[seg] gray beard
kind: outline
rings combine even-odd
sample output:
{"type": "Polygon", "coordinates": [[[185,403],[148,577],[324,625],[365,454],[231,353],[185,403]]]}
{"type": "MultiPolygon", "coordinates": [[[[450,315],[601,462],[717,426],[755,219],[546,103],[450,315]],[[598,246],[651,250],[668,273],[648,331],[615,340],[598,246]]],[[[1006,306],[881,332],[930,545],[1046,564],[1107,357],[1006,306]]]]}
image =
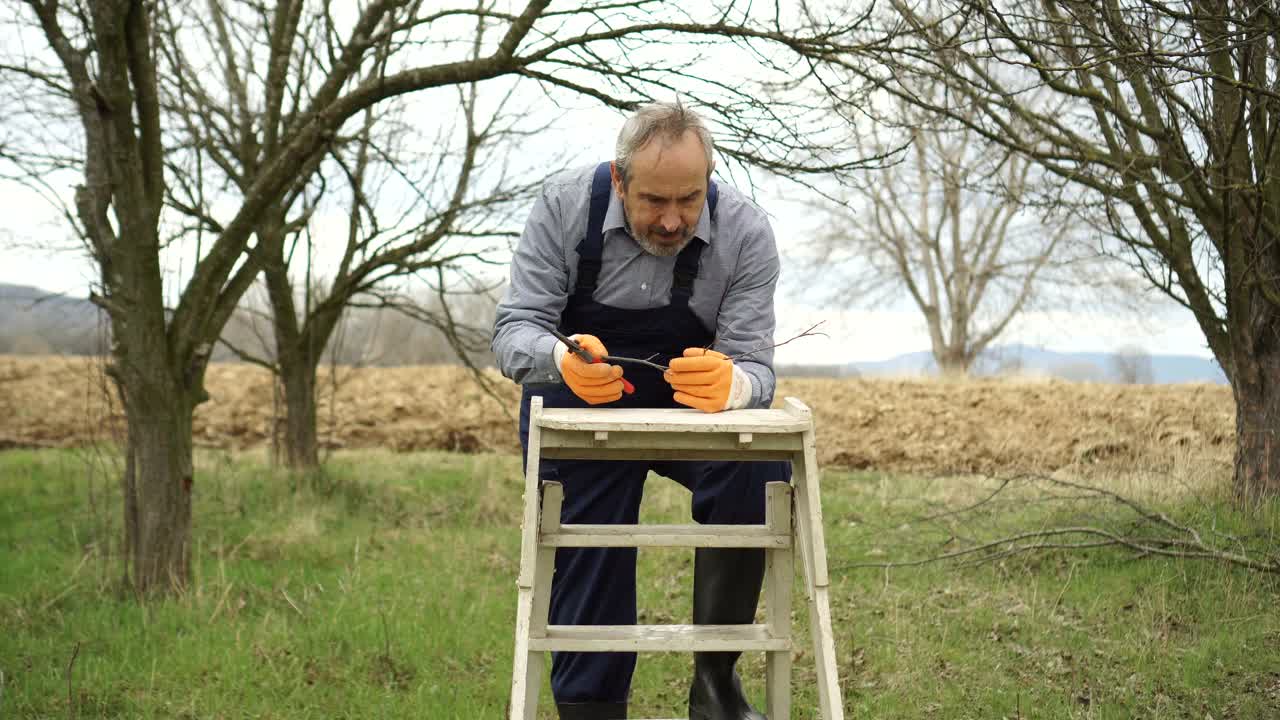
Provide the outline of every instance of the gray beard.
{"type": "Polygon", "coordinates": [[[673,246],[667,246],[654,243],[645,235],[634,230],[628,218],[625,218],[625,224],[628,232],[646,253],[659,257],[670,257],[678,255],[689,243],[693,238],[692,234],[679,243],[673,246]]]}
{"type": "Polygon", "coordinates": [[[660,257],[669,257],[678,255],[689,243],[693,239],[692,236],[673,246],[665,246],[654,243],[644,236],[633,236],[644,251],[652,255],[660,257]]]}

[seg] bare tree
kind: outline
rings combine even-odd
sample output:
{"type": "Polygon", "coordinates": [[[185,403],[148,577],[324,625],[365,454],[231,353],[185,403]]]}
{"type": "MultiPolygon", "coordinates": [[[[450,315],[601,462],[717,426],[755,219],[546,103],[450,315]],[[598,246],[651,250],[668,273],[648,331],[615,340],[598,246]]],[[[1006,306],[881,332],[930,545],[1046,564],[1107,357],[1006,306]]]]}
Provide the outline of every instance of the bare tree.
{"type": "MultiPolygon", "coordinates": [[[[289,192],[265,212],[254,231],[265,259],[262,267],[273,323],[270,355],[231,345],[240,358],[269,368],[279,380],[284,412],[281,459],[291,468],[313,468],[318,464],[316,400],[318,365],[346,309],[358,296],[399,297],[395,283],[418,274],[448,268],[498,249],[498,238],[516,233],[503,229],[504,209],[525,197],[532,185],[509,181],[496,161],[514,151],[503,96],[487,111],[478,110],[478,84],[457,86],[453,105],[461,128],[449,128],[450,113],[439,113],[435,121],[409,122],[410,111],[394,100],[364,111],[350,137],[340,134],[314,165],[300,170],[289,192]],[[336,205],[345,219],[345,245],[333,261],[316,268],[324,222],[317,219],[326,204],[336,205]]],[[[250,43],[254,17],[243,8],[210,3],[207,17],[187,10],[182,22],[201,28],[223,71],[225,91],[211,94],[209,80],[197,76],[179,41],[183,25],[168,15],[160,25],[161,48],[181,71],[170,77],[175,104],[171,111],[182,120],[183,131],[201,156],[187,157],[187,171],[198,172],[202,159],[223,170],[239,189],[250,187],[262,169],[258,128],[274,125],[272,136],[287,137],[294,119],[287,100],[305,93],[314,78],[331,74],[323,58],[338,56],[332,18],[323,7],[292,6],[291,33],[269,35],[250,43]],[[251,103],[246,88],[264,88],[265,105],[251,103]],[[234,112],[225,112],[224,98],[231,98],[234,112]]],[[[374,52],[364,83],[386,76],[389,62],[408,40],[388,34],[374,52]]],[[[212,214],[201,185],[187,182],[179,205],[195,223],[212,214]]],[[[477,19],[471,61],[479,60],[487,18],[477,19]]],[[[448,350],[447,336],[436,336],[448,350]]]]}
{"type": "Polygon", "coordinates": [[[969,128],[989,140],[1032,159],[1103,203],[1118,250],[1157,288],[1191,311],[1231,384],[1237,407],[1237,443],[1233,487],[1241,502],[1248,505],[1280,493],[1280,441],[1275,432],[1280,416],[1280,238],[1280,173],[1276,173],[1276,130],[1280,125],[1275,59],[1280,47],[1280,16],[1271,5],[1227,0],[1176,4],[1135,0],[1088,2],[1029,0],[975,3],[962,0],[890,0],[889,24],[896,38],[876,48],[879,63],[865,64],[866,55],[844,63],[851,75],[876,81],[884,91],[969,128]],[[947,93],[929,98],[914,91],[923,83],[944,83],[947,93]],[[1048,92],[1057,102],[1040,102],[1048,92]]]}
{"type": "MultiPolygon", "coordinates": [[[[509,13],[481,2],[448,7],[411,0],[372,1],[342,6],[293,0],[242,5],[253,22],[229,32],[232,41],[271,47],[262,87],[239,88],[240,72],[228,73],[235,95],[201,120],[218,133],[231,126],[223,121],[259,102],[282,119],[250,127],[249,138],[228,138],[228,144],[252,151],[243,161],[205,169],[227,179],[220,184],[198,172],[197,196],[214,184],[225,193],[216,214],[186,221],[204,205],[181,207],[185,177],[167,164],[191,150],[184,127],[165,112],[187,99],[162,79],[187,71],[173,62],[177,52],[159,52],[158,30],[178,7],[162,0],[9,0],[10,16],[29,18],[46,49],[16,43],[0,63],[4,76],[33,89],[11,113],[79,130],[61,153],[11,146],[7,136],[5,158],[24,167],[27,180],[38,184],[44,166],[74,167],[83,176],[66,219],[85,240],[102,273],[92,298],[110,314],[113,342],[109,372],[119,390],[128,425],[124,480],[127,580],[141,593],[183,587],[190,575],[193,410],[207,396],[203,379],[212,347],[243,294],[273,257],[275,240],[258,232],[283,218],[286,225],[299,218],[288,199],[362,112],[407,93],[502,79],[623,109],[681,89],[696,93],[717,123],[724,155],[783,173],[845,173],[861,163],[833,152],[828,137],[808,119],[808,101],[760,103],[764,85],[790,75],[793,63],[857,53],[852,37],[860,18],[810,15],[748,5],[682,7],[651,2],[591,2],[551,11],[548,0],[531,0],[509,13]],[[729,82],[716,79],[697,44],[674,45],[700,39],[762,69],[729,82]],[[346,16],[324,20],[325,42],[289,41],[314,37],[297,31],[306,6],[346,16]],[[304,57],[324,59],[307,86],[288,92],[282,78],[304,57]],[[472,42],[457,43],[458,30],[483,17],[495,30],[476,55],[472,42]],[[185,253],[189,262],[167,288],[164,253],[185,253]],[[374,72],[384,47],[407,48],[386,61],[386,72],[374,72]],[[238,165],[255,169],[237,185],[238,165]]],[[[174,37],[186,43],[181,27],[174,37]]]]}
{"type": "Polygon", "coordinates": [[[1151,356],[1147,351],[1140,347],[1132,345],[1126,345],[1118,350],[1114,355],[1112,361],[1112,369],[1118,382],[1125,384],[1151,384],[1154,380],[1154,369],[1151,356]]]}
{"type": "Polygon", "coordinates": [[[821,235],[818,262],[844,302],[878,302],[906,294],[924,317],[934,359],[943,375],[964,375],[1021,313],[1039,306],[1063,307],[1090,296],[1102,302],[1130,294],[1078,233],[1079,221],[1068,213],[1052,214],[1032,207],[1039,196],[1051,190],[1042,171],[1024,157],[988,142],[965,127],[944,126],[900,100],[893,121],[902,131],[873,127],[861,133],[866,154],[891,156],[902,147],[898,163],[860,174],[840,205],[829,205],[827,231],[821,235]]]}
{"type": "Polygon", "coordinates": [[[353,301],[340,324],[341,344],[333,343],[326,351],[324,359],[347,365],[400,366],[418,365],[471,364],[480,367],[492,367],[493,358],[488,346],[498,296],[496,291],[463,291],[442,301],[438,290],[422,290],[395,298],[385,294],[371,300],[360,298],[353,301]]]}

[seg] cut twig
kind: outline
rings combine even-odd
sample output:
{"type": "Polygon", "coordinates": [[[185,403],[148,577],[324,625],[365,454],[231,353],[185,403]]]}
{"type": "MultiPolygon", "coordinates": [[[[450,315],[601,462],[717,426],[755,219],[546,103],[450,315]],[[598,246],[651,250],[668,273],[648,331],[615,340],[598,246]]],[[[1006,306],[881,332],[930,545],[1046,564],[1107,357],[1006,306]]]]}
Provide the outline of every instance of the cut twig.
{"type": "Polygon", "coordinates": [[[384,642],[384,652],[383,656],[389,663],[392,659],[391,654],[390,638],[385,609],[380,609],[379,613],[382,627],[384,642]]]}
{"type": "Polygon", "coordinates": [[[76,707],[73,692],[73,668],[78,655],[81,643],[77,641],[70,659],[67,666],[66,675],[68,699],[68,709],[69,717],[74,720],[76,713],[76,707]]]}
{"type": "Polygon", "coordinates": [[[755,353],[782,346],[801,338],[812,336],[818,336],[829,337],[826,333],[813,331],[825,321],[819,321],[801,333],[779,343],[760,347],[741,353],[729,356],[729,359],[734,360],[749,356],[755,353]]]}
{"type": "Polygon", "coordinates": [[[619,356],[607,355],[602,359],[606,363],[612,364],[615,363],[624,363],[637,364],[647,366],[663,372],[667,371],[669,367],[644,359],[632,358],[619,356]]]}
{"type": "MultiPolygon", "coordinates": [[[[825,333],[813,331],[825,321],[820,321],[799,334],[779,343],[755,348],[748,351],[727,356],[728,360],[737,360],[768,349],[779,347],[801,338],[811,336],[817,336],[830,337],[825,333]]],[[[653,362],[649,359],[643,359],[612,355],[606,355],[601,359],[607,363],[626,363],[643,365],[664,372],[668,370],[668,366],[653,362]]]]}
{"type": "Polygon", "coordinates": [[[210,624],[215,620],[222,608],[234,583],[229,582],[225,584],[224,589],[209,619],[210,624]]]}
{"type": "Polygon", "coordinates": [[[281,591],[284,598],[293,609],[301,616],[306,616],[303,612],[292,599],[282,587],[281,591]]]}

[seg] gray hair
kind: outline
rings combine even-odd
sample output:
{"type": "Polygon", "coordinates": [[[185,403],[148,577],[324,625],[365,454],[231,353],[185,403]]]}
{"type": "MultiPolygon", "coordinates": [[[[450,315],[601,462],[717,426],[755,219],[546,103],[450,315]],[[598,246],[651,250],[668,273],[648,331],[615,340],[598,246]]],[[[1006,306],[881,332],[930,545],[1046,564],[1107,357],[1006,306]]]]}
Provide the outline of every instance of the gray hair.
{"type": "Polygon", "coordinates": [[[682,137],[686,131],[693,131],[701,142],[705,153],[709,178],[714,164],[713,155],[714,145],[711,135],[700,116],[677,101],[673,103],[658,102],[643,106],[625,122],[619,134],[616,145],[615,164],[624,184],[629,181],[631,160],[635,152],[654,139],[673,140],[682,137]]]}

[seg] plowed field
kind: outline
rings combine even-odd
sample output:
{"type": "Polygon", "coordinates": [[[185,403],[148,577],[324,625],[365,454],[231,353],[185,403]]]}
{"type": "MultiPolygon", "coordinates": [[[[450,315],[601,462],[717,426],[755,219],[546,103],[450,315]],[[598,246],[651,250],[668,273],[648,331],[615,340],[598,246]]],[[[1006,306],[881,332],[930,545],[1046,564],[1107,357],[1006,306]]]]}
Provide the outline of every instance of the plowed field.
{"type": "MultiPolygon", "coordinates": [[[[1208,385],[1124,386],[1041,380],[991,379],[948,382],[926,379],[782,379],[777,397],[797,396],[816,411],[820,459],[823,464],[897,472],[940,473],[982,473],[1053,470],[1066,466],[1138,466],[1157,471],[1176,458],[1228,469],[1234,441],[1234,405],[1228,388],[1208,385]]],[[[519,390],[494,373],[502,403],[485,395],[462,369],[450,367],[324,369],[319,432],[325,447],[380,447],[400,451],[427,449],[514,453],[518,450],[514,421],[502,411],[503,404],[514,414],[519,390]]],[[[0,446],[70,446],[121,436],[122,416],[97,363],[84,359],[0,356],[0,446]]],[[[271,378],[265,370],[248,365],[211,365],[206,382],[212,400],[198,408],[194,422],[197,446],[245,449],[269,443],[278,420],[271,378]]]]}

